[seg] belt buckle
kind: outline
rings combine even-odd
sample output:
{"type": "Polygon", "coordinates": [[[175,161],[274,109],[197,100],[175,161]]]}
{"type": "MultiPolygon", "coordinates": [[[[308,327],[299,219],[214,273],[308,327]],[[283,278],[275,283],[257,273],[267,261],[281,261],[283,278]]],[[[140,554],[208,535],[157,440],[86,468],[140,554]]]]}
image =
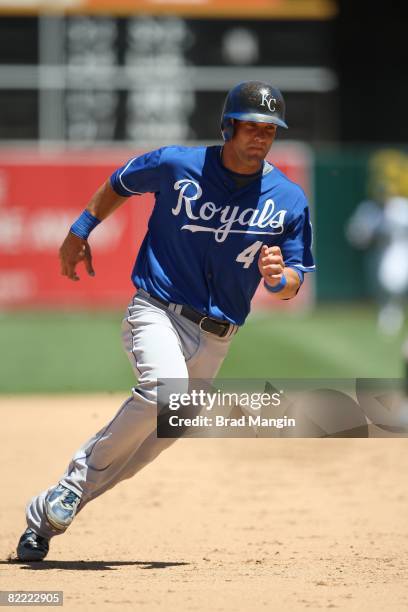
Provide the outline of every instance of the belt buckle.
{"type": "Polygon", "coordinates": [[[207,316],[204,316],[199,322],[199,329],[203,331],[206,331],[202,329],[202,324],[205,319],[211,319],[207,316]]]}
{"type": "MultiPolygon", "coordinates": [[[[212,321],[216,324],[220,326],[223,326],[224,328],[222,335],[217,334],[213,334],[216,335],[222,338],[226,336],[229,330],[230,326],[230,324],[226,323],[225,324],[221,322],[216,321],[210,317],[208,316],[203,316],[199,323],[199,329],[205,331],[207,330],[203,330],[202,325],[206,318],[207,319],[212,321]]],[[[208,332],[211,333],[215,333],[213,332],[208,332]]]]}

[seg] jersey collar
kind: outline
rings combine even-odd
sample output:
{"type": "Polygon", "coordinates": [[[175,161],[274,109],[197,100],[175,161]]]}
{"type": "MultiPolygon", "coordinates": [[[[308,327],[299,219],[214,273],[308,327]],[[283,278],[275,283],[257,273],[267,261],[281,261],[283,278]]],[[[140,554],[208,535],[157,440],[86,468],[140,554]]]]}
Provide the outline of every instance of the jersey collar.
{"type": "MultiPolygon", "coordinates": [[[[237,189],[234,177],[239,177],[252,176],[236,173],[224,167],[221,161],[222,146],[217,145],[212,147],[211,146],[214,167],[219,177],[225,186],[230,190],[239,191],[251,188],[256,182],[256,180],[241,188],[237,189]]],[[[262,170],[261,172],[254,173],[254,179],[257,177],[262,178],[269,174],[274,170],[274,166],[264,159],[262,170]]]]}

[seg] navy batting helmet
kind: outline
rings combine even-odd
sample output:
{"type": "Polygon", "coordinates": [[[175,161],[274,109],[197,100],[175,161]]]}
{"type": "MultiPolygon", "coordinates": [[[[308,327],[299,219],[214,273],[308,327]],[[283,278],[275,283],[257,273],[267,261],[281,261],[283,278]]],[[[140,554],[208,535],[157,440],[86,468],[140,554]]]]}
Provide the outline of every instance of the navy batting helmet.
{"type": "Polygon", "coordinates": [[[281,91],[267,83],[259,81],[246,81],[238,84],[230,90],[226,98],[221,119],[221,129],[224,140],[228,141],[232,138],[234,129],[233,124],[233,119],[255,122],[266,123],[272,123],[285,128],[289,128],[285,122],[285,103],[281,91]]]}

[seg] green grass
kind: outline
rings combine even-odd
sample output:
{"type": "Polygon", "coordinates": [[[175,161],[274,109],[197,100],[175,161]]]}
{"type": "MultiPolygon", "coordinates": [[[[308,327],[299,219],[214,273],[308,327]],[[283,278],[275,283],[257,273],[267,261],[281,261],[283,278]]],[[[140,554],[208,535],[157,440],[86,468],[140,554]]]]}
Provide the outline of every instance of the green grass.
{"type": "MultiPolygon", "coordinates": [[[[401,343],[408,332],[408,326],[396,337],[381,337],[376,330],[376,312],[374,308],[362,306],[325,306],[307,314],[264,313],[251,316],[234,340],[229,354],[218,376],[228,378],[303,378],[402,377],[401,343]]],[[[33,312],[3,313],[0,317],[0,341],[1,351],[0,392],[5,393],[107,391],[126,390],[135,384],[131,368],[121,346],[120,334],[121,312],[33,312]]]]}
{"type": "Polygon", "coordinates": [[[408,332],[408,325],[397,336],[389,337],[379,334],[376,327],[376,309],[365,306],[328,306],[318,308],[311,313],[286,315],[279,313],[256,315],[238,334],[236,343],[223,367],[221,374],[226,377],[231,376],[237,371],[246,376],[303,378],[399,377],[403,375],[403,367],[401,357],[401,345],[408,332]]]}

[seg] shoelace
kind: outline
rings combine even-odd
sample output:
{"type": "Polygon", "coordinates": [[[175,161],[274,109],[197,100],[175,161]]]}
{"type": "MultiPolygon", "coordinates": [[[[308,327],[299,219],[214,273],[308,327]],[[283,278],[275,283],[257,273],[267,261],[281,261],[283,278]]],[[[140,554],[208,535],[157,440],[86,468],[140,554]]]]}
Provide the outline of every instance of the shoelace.
{"type": "Polygon", "coordinates": [[[32,540],[33,542],[38,544],[41,545],[46,544],[48,543],[48,539],[35,533],[33,530],[30,530],[29,534],[28,535],[28,539],[32,540]]]}
{"type": "Polygon", "coordinates": [[[78,497],[76,494],[69,490],[67,494],[65,495],[63,501],[62,499],[62,503],[66,506],[70,506],[71,507],[77,502],[78,498],[78,497]]]}

